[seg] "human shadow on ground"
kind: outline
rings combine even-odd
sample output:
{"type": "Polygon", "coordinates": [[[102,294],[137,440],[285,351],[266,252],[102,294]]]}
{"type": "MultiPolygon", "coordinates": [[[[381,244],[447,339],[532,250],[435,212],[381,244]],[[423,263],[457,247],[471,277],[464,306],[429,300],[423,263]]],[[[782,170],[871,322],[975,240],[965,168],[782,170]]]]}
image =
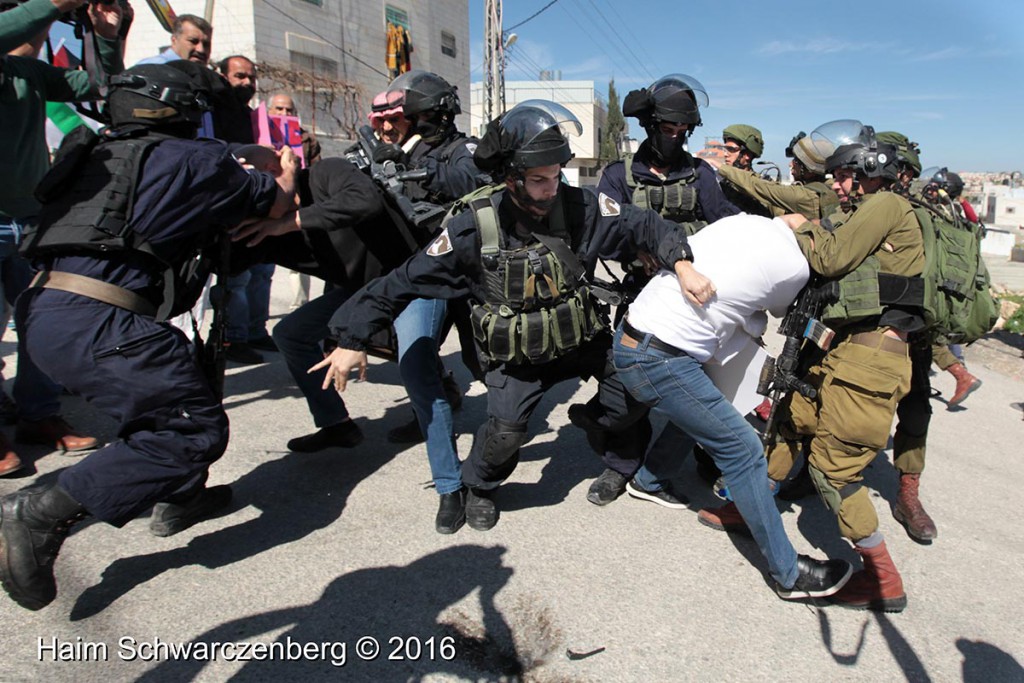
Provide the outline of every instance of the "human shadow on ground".
{"type": "Polygon", "coordinates": [[[849,667],[855,666],[864,650],[866,632],[870,625],[872,618],[876,621],[893,658],[901,669],[906,680],[912,682],[924,682],[931,681],[923,662],[914,649],[886,613],[878,612],[865,612],[865,617],[861,624],[858,641],[852,652],[846,653],[838,652],[834,649],[831,624],[827,611],[819,608],[817,612],[823,645],[837,664],[849,667]]]}
{"type": "Polygon", "coordinates": [[[232,483],[234,510],[250,505],[261,512],[256,518],[192,538],[186,545],[150,554],[117,559],[106,568],[99,583],[86,589],[77,599],[70,616],[72,621],[88,618],[100,612],[137,586],[156,578],[166,571],[190,565],[198,565],[213,569],[244,560],[276,547],[297,541],[335,522],[343,512],[349,495],[358,485],[403,450],[404,446],[387,443],[383,438],[369,440],[355,450],[329,449],[316,453],[292,453],[262,464],[232,483]]]}
{"type": "Polygon", "coordinates": [[[957,649],[963,654],[962,677],[964,683],[989,683],[993,681],[1024,681],[1024,669],[1014,656],[987,642],[960,638],[956,642],[957,649]]]}
{"type": "MultiPolygon", "coordinates": [[[[198,636],[191,644],[249,641],[275,647],[281,653],[272,660],[246,662],[231,681],[297,680],[418,681],[429,675],[445,674],[477,680],[517,680],[531,662],[542,661],[548,653],[519,652],[508,621],[495,604],[495,597],[512,576],[514,570],[503,563],[504,546],[459,545],[432,553],[405,566],[387,566],[357,570],[334,579],[315,603],[266,612],[226,622],[198,636]],[[482,623],[455,609],[442,620],[441,613],[477,590],[482,623]],[[338,644],[310,656],[281,661],[289,652],[298,653],[301,645],[326,643],[338,644]],[[287,628],[271,644],[267,634],[287,628]],[[372,658],[373,642],[380,647],[372,658]]],[[[206,662],[193,658],[165,660],[137,680],[142,681],[193,680],[200,678],[206,662]]],[[[530,649],[530,637],[524,646],[530,649]]]]}

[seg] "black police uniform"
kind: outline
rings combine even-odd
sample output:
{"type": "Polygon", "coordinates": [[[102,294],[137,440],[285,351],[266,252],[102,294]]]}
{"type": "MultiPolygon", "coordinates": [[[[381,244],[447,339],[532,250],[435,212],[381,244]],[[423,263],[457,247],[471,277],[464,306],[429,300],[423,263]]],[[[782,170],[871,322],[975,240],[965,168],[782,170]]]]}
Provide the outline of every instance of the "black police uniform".
{"type": "MultiPolygon", "coordinates": [[[[31,357],[47,375],[118,421],[118,439],[59,474],[58,485],[95,517],[120,527],[156,502],[185,497],[204,485],[209,465],[223,455],[228,439],[228,418],[198,366],[191,345],[179,330],[152,317],[63,290],[32,288],[17,301],[16,320],[31,357]]],[[[248,216],[267,216],[278,190],[271,175],[245,172],[220,141],[165,139],[150,150],[137,184],[128,227],[164,254],[171,254],[184,263],[211,232],[233,226],[248,216]]],[[[39,258],[37,265],[43,270],[84,275],[135,292],[155,304],[161,303],[161,270],[148,256],[132,251],[110,251],[106,255],[68,252],[39,258]]]]}
{"type": "MultiPolygon", "coordinates": [[[[479,428],[471,452],[462,469],[463,483],[478,489],[496,488],[515,468],[529,418],[545,391],[556,383],[571,378],[596,376],[601,382],[602,405],[614,423],[605,458],[611,468],[634,472],[650,436],[645,407],[634,400],[615,379],[609,357],[611,332],[601,332],[575,350],[538,365],[491,363],[485,381],[488,387],[488,421],[479,428]]],[[[421,296],[449,299],[468,295],[473,302],[487,301],[481,257],[481,240],[472,211],[453,217],[446,230],[426,251],[420,252],[387,276],[371,283],[338,310],[330,325],[341,347],[363,351],[370,336],[391,321],[411,299],[421,296]]],[[[629,206],[619,207],[612,202],[599,207],[597,198],[592,194],[563,184],[560,189],[560,203],[551,211],[566,210],[566,224],[571,235],[569,245],[591,277],[599,257],[627,261],[634,258],[638,249],[649,250],[669,269],[681,258],[690,258],[684,234],[676,225],[660,218],[657,214],[629,206]]],[[[537,241],[529,233],[549,230],[548,219],[538,222],[514,205],[506,190],[497,191],[498,222],[510,249],[537,241]]]]}
{"type": "Polygon", "coordinates": [[[477,143],[475,138],[467,137],[462,133],[456,132],[436,143],[419,142],[413,149],[409,159],[409,167],[413,169],[425,169],[429,174],[426,180],[418,184],[406,183],[406,193],[413,201],[423,200],[438,204],[448,204],[486,184],[490,180],[475,164],[473,156],[477,143]]]}
{"type": "MultiPolygon", "coordinates": [[[[696,174],[693,185],[697,192],[697,214],[693,220],[702,220],[710,223],[725,217],[739,214],[741,210],[728,201],[717,181],[712,167],[704,161],[693,157],[688,152],[682,152],[679,159],[668,172],[665,178],[661,178],[650,170],[653,160],[649,141],[644,141],[634,156],[631,170],[635,181],[640,184],[660,186],[667,185],[696,174]]],[[[626,171],[624,162],[618,161],[610,164],[604,169],[597,190],[621,204],[632,204],[632,192],[626,181],[626,171]]]]}

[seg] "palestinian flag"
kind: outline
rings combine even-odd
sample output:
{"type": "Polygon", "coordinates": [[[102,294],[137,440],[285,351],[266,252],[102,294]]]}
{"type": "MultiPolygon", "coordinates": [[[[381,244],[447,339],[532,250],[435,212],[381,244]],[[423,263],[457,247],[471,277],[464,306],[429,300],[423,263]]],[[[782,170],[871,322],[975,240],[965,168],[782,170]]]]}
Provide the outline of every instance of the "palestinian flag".
{"type": "MultiPolygon", "coordinates": [[[[88,118],[80,116],[72,106],[61,102],[46,102],[47,121],[46,132],[47,145],[50,150],[56,150],[65,135],[75,128],[81,125],[86,125],[95,130],[101,127],[99,123],[88,118]]],[[[81,61],[69,52],[62,41],[53,56],[53,64],[66,68],[77,68],[81,61]]]]}

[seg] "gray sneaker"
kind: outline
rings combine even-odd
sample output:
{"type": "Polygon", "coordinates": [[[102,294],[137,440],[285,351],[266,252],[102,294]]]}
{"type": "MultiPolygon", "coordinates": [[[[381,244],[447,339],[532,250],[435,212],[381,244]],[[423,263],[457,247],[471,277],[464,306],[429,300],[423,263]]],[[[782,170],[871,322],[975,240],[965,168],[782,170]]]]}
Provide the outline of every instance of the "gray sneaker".
{"type": "Polygon", "coordinates": [[[593,504],[601,506],[608,505],[622,495],[626,488],[627,478],[612,469],[605,469],[603,473],[593,482],[588,491],[587,500],[593,504]]]}

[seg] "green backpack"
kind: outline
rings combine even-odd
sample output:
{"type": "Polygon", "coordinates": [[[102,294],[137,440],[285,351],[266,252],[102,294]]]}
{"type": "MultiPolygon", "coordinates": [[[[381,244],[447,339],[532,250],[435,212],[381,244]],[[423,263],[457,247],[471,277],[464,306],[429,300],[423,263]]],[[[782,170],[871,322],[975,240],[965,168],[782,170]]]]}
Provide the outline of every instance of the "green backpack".
{"type": "Polygon", "coordinates": [[[990,292],[990,277],[981,255],[980,246],[985,228],[956,218],[955,222],[935,207],[916,198],[911,198],[915,214],[922,228],[926,261],[922,277],[924,281],[924,319],[937,341],[943,343],[971,343],[991,330],[998,317],[999,307],[990,292]]]}

